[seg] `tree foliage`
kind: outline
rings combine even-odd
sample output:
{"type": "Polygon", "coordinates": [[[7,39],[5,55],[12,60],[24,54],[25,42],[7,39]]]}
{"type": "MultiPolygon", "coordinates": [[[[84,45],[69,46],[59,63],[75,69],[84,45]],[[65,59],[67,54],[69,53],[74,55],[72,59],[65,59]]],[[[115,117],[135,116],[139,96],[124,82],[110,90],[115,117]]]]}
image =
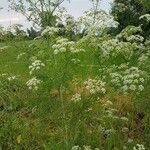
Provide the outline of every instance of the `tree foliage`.
{"type": "Polygon", "coordinates": [[[150,13],[150,4],[149,0],[115,0],[113,4],[112,10],[111,12],[114,16],[116,20],[120,23],[119,27],[119,31],[120,31],[124,28],[129,25],[135,25],[135,26],[139,25],[139,18],[142,14],[143,15],[147,13],[150,13]]]}
{"type": "Polygon", "coordinates": [[[33,21],[34,24],[39,26],[41,27],[50,26],[54,26],[56,23],[57,18],[54,14],[57,9],[65,0],[8,0],[8,1],[10,5],[9,5],[11,9],[16,11],[17,12],[22,13],[29,21],[33,21]]]}

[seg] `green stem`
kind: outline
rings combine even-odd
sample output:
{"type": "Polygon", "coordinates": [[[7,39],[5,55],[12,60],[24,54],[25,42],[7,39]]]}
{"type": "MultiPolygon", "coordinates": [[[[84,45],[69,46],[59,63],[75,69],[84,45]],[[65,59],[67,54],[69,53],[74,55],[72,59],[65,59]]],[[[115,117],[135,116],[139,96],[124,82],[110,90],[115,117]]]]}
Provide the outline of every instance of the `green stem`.
{"type": "Polygon", "coordinates": [[[68,130],[66,118],[65,109],[63,95],[63,89],[62,85],[60,85],[59,92],[61,103],[63,115],[63,121],[65,133],[65,138],[64,139],[66,147],[65,149],[68,150],[68,130]]]}

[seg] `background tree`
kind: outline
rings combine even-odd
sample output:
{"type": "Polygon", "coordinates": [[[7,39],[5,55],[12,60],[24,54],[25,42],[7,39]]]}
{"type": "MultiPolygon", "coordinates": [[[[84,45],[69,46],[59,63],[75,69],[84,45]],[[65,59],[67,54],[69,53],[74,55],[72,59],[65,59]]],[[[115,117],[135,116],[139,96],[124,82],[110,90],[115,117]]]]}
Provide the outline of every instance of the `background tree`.
{"type": "Polygon", "coordinates": [[[97,12],[100,10],[100,5],[102,0],[90,0],[90,1],[92,5],[91,9],[94,13],[93,18],[93,23],[95,23],[96,19],[97,12]]]}
{"type": "Polygon", "coordinates": [[[148,0],[141,0],[142,4],[147,8],[150,8],[150,1],[148,0]]]}
{"type": "Polygon", "coordinates": [[[12,31],[15,36],[15,39],[18,40],[22,40],[27,38],[27,36],[26,32],[22,29],[23,25],[19,24],[12,24],[14,25],[10,26],[10,31],[12,31]]]}
{"type": "Polygon", "coordinates": [[[139,17],[142,15],[150,13],[150,1],[148,0],[114,0],[114,3],[112,5],[112,12],[111,10],[112,15],[116,18],[114,19],[119,22],[119,26],[118,31],[119,32],[126,27],[126,26],[131,25],[137,26],[140,25],[141,22],[139,21],[139,17]]]}
{"type": "Polygon", "coordinates": [[[16,11],[17,12],[22,13],[28,20],[33,22],[36,25],[41,26],[39,27],[54,26],[56,23],[57,18],[54,14],[57,9],[65,0],[8,0],[8,1],[10,5],[9,5],[11,9],[16,11]]]}
{"type": "Polygon", "coordinates": [[[8,40],[9,38],[10,40],[10,36],[11,38],[13,34],[11,33],[13,32],[10,32],[6,31],[4,27],[0,25],[0,42],[4,42],[8,40]]]}

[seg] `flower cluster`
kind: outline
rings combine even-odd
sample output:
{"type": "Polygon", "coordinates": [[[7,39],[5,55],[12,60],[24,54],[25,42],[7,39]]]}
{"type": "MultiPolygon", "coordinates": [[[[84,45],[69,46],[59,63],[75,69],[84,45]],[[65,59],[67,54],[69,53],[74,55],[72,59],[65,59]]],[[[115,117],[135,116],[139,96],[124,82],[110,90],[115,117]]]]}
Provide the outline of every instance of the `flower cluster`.
{"type": "Polygon", "coordinates": [[[38,70],[42,69],[40,68],[45,66],[45,64],[40,61],[42,60],[35,60],[29,67],[30,73],[29,71],[30,75],[33,74],[34,71],[38,70]]]}
{"type": "Polygon", "coordinates": [[[112,16],[101,10],[98,10],[96,13],[95,11],[91,9],[91,10],[85,12],[83,16],[77,19],[79,20],[77,21],[79,26],[81,26],[81,29],[86,30],[87,34],[90,34],[96,36],[94,35],[99,35],[103,33],[107,29],[112,27],[116,27],[118,26],[118,22],[114,21],[114,20],[113,16],[112,16]]]}
{"type": "Polygon", "coordinates": [[[121,3],[117,3],[115,7],[114,6],[114,11],[121,13],[127,10],[128,8],[125,4],[121,3]]]}
{"type": "Polygon", "coordinates": [[[57,12],[57,17],[58,15],[59,19],[58,23],[64,24],[66,27],[66,25],[75,21],[73,16],[72,16],[69,14],[68,13],[65,7],[60,7],[57,12]]]}
{"type": "Polygon", "coordinates": [[[145,19],[146,19],[147,22],[150,22],[150,14],[147,14],[140,16],[139,20],[140,18],[140,20],[145,19]]]}
{"type": "Polygon", "coordinates": [[[73,95],[71,99],[71,101],[76,102],[82,101],[81,100],[81,95],[77,93],[73,95]]]}
{"type": "Polygon", "coordinates": [[[115,72],[110,74],[111,78],[111,82],[114,84],[116,85],[114,86],[121,86],[122,75],[119,73],[115,72]]]}
{"type": "Polygon", "coordinates": [[[135,42],[139,43],[144,41],[144,37],[139,35],[132,35],[128,37],[127,36],[126,40],[133,43],[134,42],[135,42]]]}
{"type": "Polygon", "coordinates": [[[8,75],[6,73],[2,73],[1,75],[0,73],[0,77],[4,77],[8,75]]]}
{"type": "Polygon", "coordinates": [[[129,26],[128,26],[119,34],[113,39],[105,40],[100,44],[99,45],[99,46],[101,50],[101,54],[102,58],[108,59],[112,57],[116,57],[120,56],[124,59],[122,60],[130,60],[134,54],[135,50],[142,50],[146,48],[142,42],[144,41],[144,37],[138,34],[142,32],[142,31],[141,27],[129,26]]]}
{"type": "Polygon", "coordinates": [[[102,58],[109,59],[111,57],[116,57],[121,55],[125,57],[126,59],[130,59],[133,54],[134,48],[135,48],[134,45],[133,45],[129,42],[119,42],[119,40],[117,39],[110,39],[112,40],[104,41],[99,45],[99,46],[101,50],[101,54],[102,58]]]}
{"type": "MultiPolygon", "coordinates": [[[[76,145],[72,147],[71,150],[82,150],[80,149],[87,150],[92,150],[91,146],[85,145],[84,145],[82,149],[79,145],[76,145]]],[[[92,149],[95,150],[99,150],[99,148],[94,148],[96,149],[92,149]]]]}
{"type": "Polygon", "coordinates": [[[91,147],[92,146],[87,146],[85,145],[83,146],[84,150],[92,150],[91,147]]]}
{"type": "Polygon", "coordinates": [[[71,60],[73,64],[77,64],[80,63],[80,60],[76,58],[75,58],[71,59],[71,60]]]}
{"type": "Polygon", "coordinates": [[[99,45],[101,49],[102,53],[102,55],[105,59],[106,58],[110,57],[110,53],[113,52],[113,51],[117,45],[119,41],[115,39],[112,39],[107,41],[101,42],[103,43],[99,45]]]}
{"type": "Polygon", "coordinates": [[[52,36],[59,32],[59,28],[51,27],[47,26],[46,29],[43,30],[41,34],[41,36],[52,36]]]}
{"type": "Polygon", "coordinates": [[[0,73],[0,78],[2,78],[9,81],[9,82],[16,81],[19,79],[19,75],[10,75],[6,73],[2,73],[1,75],[0,73]]]}
{"type": "Polygon", "coordinates": [[[98,129],[101,133],[102,134],[106,136],[107,137],[111,135],[111,134],[115,132],[115,130],[110,128],[106,128],[101,125],[99,125],[98,129]]]}
{"type": "Polygon", "coordinates": [[[85,50],[83,49],[79,49],[76,47],[76,43],[74,41],[70,41],[66,38],[58,38],[56,42],[57,43],[52,46],[52,47],[54,50],[54,54],[57,55],[59,53],[69,52],[74,53],[78,53],[85,50]]]}
{"type": "Polygon", "coordinates": [[[133,147],[133,150],[145,150],[145,149],[144,145],[140,144],[135,144],[137,145],[133,147]]]}
{"type": "Polygon", "coordinates": [[[9,78],[8,76],[8,81],[11,81],[17,79],[17,77],[15,76],[10,76],[9,78]]]}
{"type": "Polygon", "coordinates": [[[27,87],[28,85],[29,90],[38,90],[38,86],[42,81],[38,79],[35,77],[32,78],[26,82],[27,87]]]}
{"type": "Polygon", "coordinates": [[[119,88],[120,88],[121,91],[125,94],[132,92],[136,92],[138,93],[144,90],[144,86],[143,85],[144,81],[145,81],[143,77],[144,73],[143,71],[139,70],[139,68],[137,67],[131,67],[129,68],[124,71],[124,70],[117,72],[110,73],[111,81],[112,84],[119,88]]]}
{"type": "Polygon", "coordinates": [[[120,34],[117,35],[117,39],[126,39],[132,35],[134,35],[138,33],[141,33],[142,32],[142,28],[139,26],[140,27],[133,26],[129,25],[131,26],[128,26],[124,29],[122,30],[120,34]]]}
{"type": "Polygon", "coordinates": [[[81,147],[78,145],[76,145],[72,147],[71,150],[81,150],[81,147]]]}
{"type": "Polygon", "coordinates": [[[57,12],[56,12],[58,17],[62,20],[65,18],[66,18],[67,14],[68,15],[67,11],[65,7],[60,7],[57,12]]]}
{"type": "Polygon", "coordinates": [[[26,54],[27,53],[21,53],[17,56],[17,60],[19,60],[22,56],[26,54]]]}
{"type": "Polygon", "coordinates": [[[139,92],[144,90],[144,86],[142,85],[144,81],[144,78],[142,78],[143,73],[142,71],[137,68],[139,67],[132,67],[128,69],[123,73],[123,82],[124,86],[122,88],[124,92],[129,91],[127,90],[135,91],[137,89],[139,92]]]}
{"type": "Polygon", "coordinates": [[[138,65],[140,66],[146,63],[147,62],[149,62],[150,58],[150,51],[148,51],[148,52],[144,54],[144,52],[138,59],[138,65]]]}
{"type": "Polygon", "coordinates": [[[106,93],[105,85],[106,83],[100,80],[94,79],[88,79],[88,80],[84,82],[85,87],[88,91],[89,90],[90,93],[93,94],[99,93],[104,94],[106,93]]]}

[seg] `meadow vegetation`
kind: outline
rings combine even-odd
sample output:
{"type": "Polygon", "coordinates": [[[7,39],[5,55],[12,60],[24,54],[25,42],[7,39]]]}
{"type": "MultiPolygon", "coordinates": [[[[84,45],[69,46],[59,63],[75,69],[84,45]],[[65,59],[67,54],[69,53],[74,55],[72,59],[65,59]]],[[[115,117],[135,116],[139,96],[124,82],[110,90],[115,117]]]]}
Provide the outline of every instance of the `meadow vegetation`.
{"type": "MultiPolygon", "coordinates": [[[[30,40],[26,39],[13,41],[14,40],[7,40],[0,43],[0,149],[5,150],[100,150],[150,150],[150,92],[150,40],[148,36],[144,37],[143,32],[142,25],[136,26],[130,25],[126,27],[119,33],[115,35],[112,33],[118,26],[118,22],[114,20],[112,16],[102,11],[95,12],[91,9],[83,14],[85,15],[76,20],[69,15],[64,10],[60,13],[64,27],[56,26],[55,27],[49,26],[43,29],[38,39],[30,40]]],[[[149,25],[150,22],[150,14],[145,14],[138,19],[149,25]]]]}

